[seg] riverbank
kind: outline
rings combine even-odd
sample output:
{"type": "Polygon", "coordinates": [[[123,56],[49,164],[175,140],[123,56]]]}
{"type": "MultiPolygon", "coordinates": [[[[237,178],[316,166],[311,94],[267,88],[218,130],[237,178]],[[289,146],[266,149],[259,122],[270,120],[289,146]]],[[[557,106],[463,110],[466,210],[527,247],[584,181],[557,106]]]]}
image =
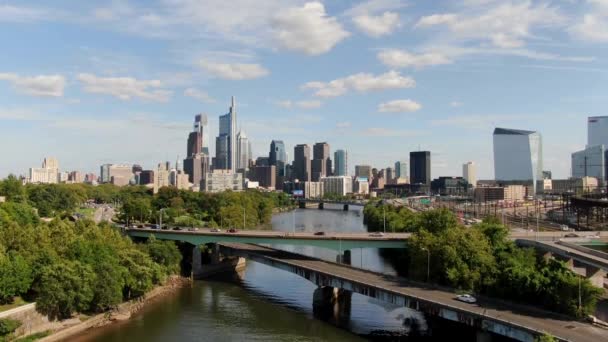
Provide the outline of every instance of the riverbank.
{"type": "Polygon", "coordinates": [[[66,340],[89,329],[94,328],[102,327],[117,321],[122,321],[127,320],[134,314],[151,302],[172,294],[180,288],[191,285],[191,281],[189,278],[177,277],[170,277],[165,284],[156,287],[142,297],[137,299],[120,304],[116,309],[90,317],[82,316],[78,316],[62,321],[48,321],[47,317],[36,312],[34,304],[30,304],[20,317],[14,317],[14,319],[19,319],[23,323],[22,327],[24,330],[15,337],[22,338],[40,332],[49,332],[49,335],[39,340],[41,342],[53,342],[66,340]]]}

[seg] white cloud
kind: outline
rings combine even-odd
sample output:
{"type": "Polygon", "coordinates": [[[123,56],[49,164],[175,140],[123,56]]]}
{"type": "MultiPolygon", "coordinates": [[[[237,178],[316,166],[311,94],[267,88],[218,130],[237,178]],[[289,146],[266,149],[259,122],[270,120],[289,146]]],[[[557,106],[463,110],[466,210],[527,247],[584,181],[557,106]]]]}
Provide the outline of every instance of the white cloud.
{"type": "Polygon", "coordinates": [[[42,75],[30,77],[23,76],[13,73],[0,73],[0,80],[5,80],[11,82],[13,87],[18,91],[29,95],[38,96],[60,97],[63,96],[66,81],[64,76],[55,74],[56,75],[42,75]]]}
{"type": "Polygon", "coordinates": [[[368,137],[411,137],[424,135],[427,133],[422,131],[416,130],[417,131],[409,130],[397,130],[385,128],[375,127],[371,127],[362,131],[361,134],[368,137]]]}
{"type": "Polygon", "coordinates": [[[386,11],[397,10],[405,7],[408,5],[402,0],[369,0],[367,1],[361,2],[346,11],[345,11],[344,15],[348,16],[353,17],[370,14],[376,14],[381,13],[386,11]]]}
{"type": "Polygon", "coordinates": [[[367,15],[367,14],[354,17],[353,21],[359,30],[372,37],[378,37],[392,33],[400,25],[399,14],[394,12],[386,12],[377,16],[367,15]]]}
{"type": "Polygon", "coordinates": [[[417,54],[413,54],[403,50],[393,49],[389,49],[378,52],[377,58],[384,64],[390,67],[397,68],[411,67],[420,68],[428,66],[447,64],[452,63],[452,60],[447,56],[437,52],[432,52],[417,54]]]}
{"type": "Polygon", "coordinates": [[[7,22],[26,23],[50,19],[52,17],[51,13],[47,11],[42,9],[25,7],[20,7],[9,5],[0,5],[0,22],[7,22]]]}
{"type": "Polygon", "coordinates": [[[233,80],[245,80],[263,77],[268,75],[269,71],[259,64],[233,63],[234,64],[224,63],[220,63],[212,62],[204,59],[200,61],[200,66],[205,70],[214,76],[222,79],[233,80]]]}
{"type": "Polygon", "coordinates": [[[308,109],[319,108],[322,104],[322,102],[318,100],[305,100],[299,101],[283,100],[281,101],[277,101],[276,104],[281,107],[284,108],[288,109],[296,107],[297,108],[308,109]]]}
{"type": "Polygon", "coordinates": [[[379,112],[387,113],[410,112],[414,112],[419,110],[423,107],[418,103],[409,99],[405,99],[401,100],[395,100],[379,104],[378,109],[379,112]]]}
{"type": "Polygon", "coordinates": [[[133,98],[140,98],[145,100],[161,102],[166,102],[170,99],[171,92],[160,88],[164,85],[158,80],[139,80],[129,77],[97,77],[96,75],[85,73],[81,73],[76,77],[84,86],[84,90],[89,93],[108,94],[123,100],[129,100],[133,98]]]}
{"type": "Polygon", "coordinates": [[[341,129],[343,129],[350,128],[352,125],[350,121],[343,121],[341,122],[337,122],[336,124],[336,128],[341,129]]]}
{"type": "Polygon", "coordinates": [[[217,101],[206,92],[198,89],[196,88],[188,88],[184,90],[184,95],[187,96],[191,97],[206,103],[213,103],[217,101]]]}
{"type": "Polygon", "coordinates": [[[564,16],[558,11],[557,7],[552,7],[545,3],[533,4],[529,0],[516,3],[501,3],[489,7],[483,6],[481,11],[470,10],[476,7],[468,7],[461,14],[455,13],[438,14],[422,17],[415,26],[416,28],[441,27],[445,26],[455,39],[466,41],[479,41],[491,44],[500,48],[510,48],[521,47],[525,45],[525,40],[534,37],[530,31],[534,28],[553,27],[563,25],[566,21],[564,16]]]}
{"type": "Polygon", "coordinates": [[[303,52],[309,55],[319,55],[328,52],[337,44],[350,35],[334,17],[327,16],[324,5],[319,2],[310,2],[301,7],[294,7],[280,11],[273,19],[271,23],[276,38],[280,45],[289,50],[303,52]]]}
{"type": "Polygon", "coordinates": [[[569,30],[571,35],[575,37],[586,41],[603,43],[608,42],[608,1],[604,0],[587,0],[586,2],[589,8],[589,12],[582,16],[569,30]]]}
{"type": "Polygon", "coordinates": [[[402,76],[398,71],[391,71],[377,76],[369,73],[360,73],[326,82],[315,81],[304,84],[301,88],[305,90],[310,89],[316,90],[314,95],[320,97],[335,97],[343,95],[351,90],[355,90],[359,92],[364,92],[389,89],[411,88],[416,86],[415,80],[410,77],[402,76]]]}
{"type": "Polygon", "coordinates": [[[460,107],[464,105],[462,102],[456,101],[452,101],[451,103],[450,101],[450,106],[453,107],[460,107]]]}

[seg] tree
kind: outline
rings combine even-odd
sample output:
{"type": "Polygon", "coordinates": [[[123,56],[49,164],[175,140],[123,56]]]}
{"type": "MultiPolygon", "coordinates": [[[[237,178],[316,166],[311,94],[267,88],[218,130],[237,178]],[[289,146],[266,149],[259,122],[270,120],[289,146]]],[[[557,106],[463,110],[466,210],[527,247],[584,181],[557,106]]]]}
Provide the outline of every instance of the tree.
{"type": "Polygon", "coordinates": [[[165,268],[167,274],[176,274],[179,272],[181,259],[181,254],[177,247],[173,241],[168,241],[158,240],[153,237],[151,237],[145,245],[144,247],[148,254],[149,254],[153,261],[165,268]]]}
{"type": "Polygon", "coordinates": [[[26,193],[21,181],[15,175],[11,174],[4,180],[0,180],[0,196],[5,196],[7,201],[14,202],[23,202],[27,199],[26,197],[26,193]]]}
{"type": "Polygon", "coordinates": [[[94,297],[95,275],[90,266],[81,263],[77,261],[61,260],[61,261],[45,267],[42,271],[41,281],[37,291],[39,295],[36,301],[36,310],[47,315],[52,319],[63,319],[70,318],[74,312],[82,312],[89,309],[90,304],[94,297]]]}
{"type": "Polygon", "coordinates": [[[0,249],[0,304],[8,303],[12,302],[13,298],[18,295],[27,292],[33,282],[31,266],[18,254],[14,252],[6,253],[0,249]]]}

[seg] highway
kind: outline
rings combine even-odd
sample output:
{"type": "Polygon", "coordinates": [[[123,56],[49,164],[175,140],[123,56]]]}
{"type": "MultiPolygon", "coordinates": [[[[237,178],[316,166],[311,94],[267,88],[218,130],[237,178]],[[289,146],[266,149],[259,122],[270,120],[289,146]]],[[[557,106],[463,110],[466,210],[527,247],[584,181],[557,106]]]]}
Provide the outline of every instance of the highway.
{"type": "Polygon", "coordinates": [[[422,302],[434,303],[458,312],[468,313],[487,320],[510,325],[526,331],[547,332],[564,340],[571,341],[589,342],[608,341],[608,331],[590,324],[572,320],[566,317],[532,307],[511,304],[485,298],[479,298],[476,304],[463,303],[454,299],[456,293],[443,289],[439,289],[412,282],[400,277],[386,275],[326,261],[301,255],[256,245],[244,244],[220,244],[235,251],[241,251],[268,259],[274,263],[280,263],[293,266],[329,277],[334,277],[345,281],[379,289],[398,295],[410,298],[415,298],[422,302]]]}

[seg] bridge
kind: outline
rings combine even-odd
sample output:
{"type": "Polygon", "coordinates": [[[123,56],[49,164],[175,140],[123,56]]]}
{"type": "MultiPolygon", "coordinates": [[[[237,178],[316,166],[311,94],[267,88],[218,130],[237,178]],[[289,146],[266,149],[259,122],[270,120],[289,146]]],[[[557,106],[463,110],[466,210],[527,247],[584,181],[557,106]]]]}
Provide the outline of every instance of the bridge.
{"type": "Polygon", "coordinates": [[[225,257],[245,258],[296,274],[320,286],[314,293],[313,308],[325,305],[335,308],[340,305],[340,297],[347,296],[351,293],[357,293],[386,302],[415,309],[428,314],[463,323],[479,329],[484,332],[478,334],[478,341],[491,341],[491,333],[509,337],[521,341],[532,342],[538,336],[546,332],[564,341],[606,341],[606,330],[540,309],[506,303],[486,298],[478,298],[477,304],[469,304],[455,300],[456,295],[453,291],[409,281],[403,278],[378,273],[271,248],[254,245],[235,243],[220,243],[217,252],[225,257]]]}
{"type": "Polygon", "coordinates": [[[365,200],[330,200],[326,199],[302,198],[297,200],[299,209],[306,209],[308,204],[315,204],[318,209],[325,209],[325,204],[332,204],[341,205],[344,211],[348,211],[351,206],[364,206],[368,202],[365,200]]]}

